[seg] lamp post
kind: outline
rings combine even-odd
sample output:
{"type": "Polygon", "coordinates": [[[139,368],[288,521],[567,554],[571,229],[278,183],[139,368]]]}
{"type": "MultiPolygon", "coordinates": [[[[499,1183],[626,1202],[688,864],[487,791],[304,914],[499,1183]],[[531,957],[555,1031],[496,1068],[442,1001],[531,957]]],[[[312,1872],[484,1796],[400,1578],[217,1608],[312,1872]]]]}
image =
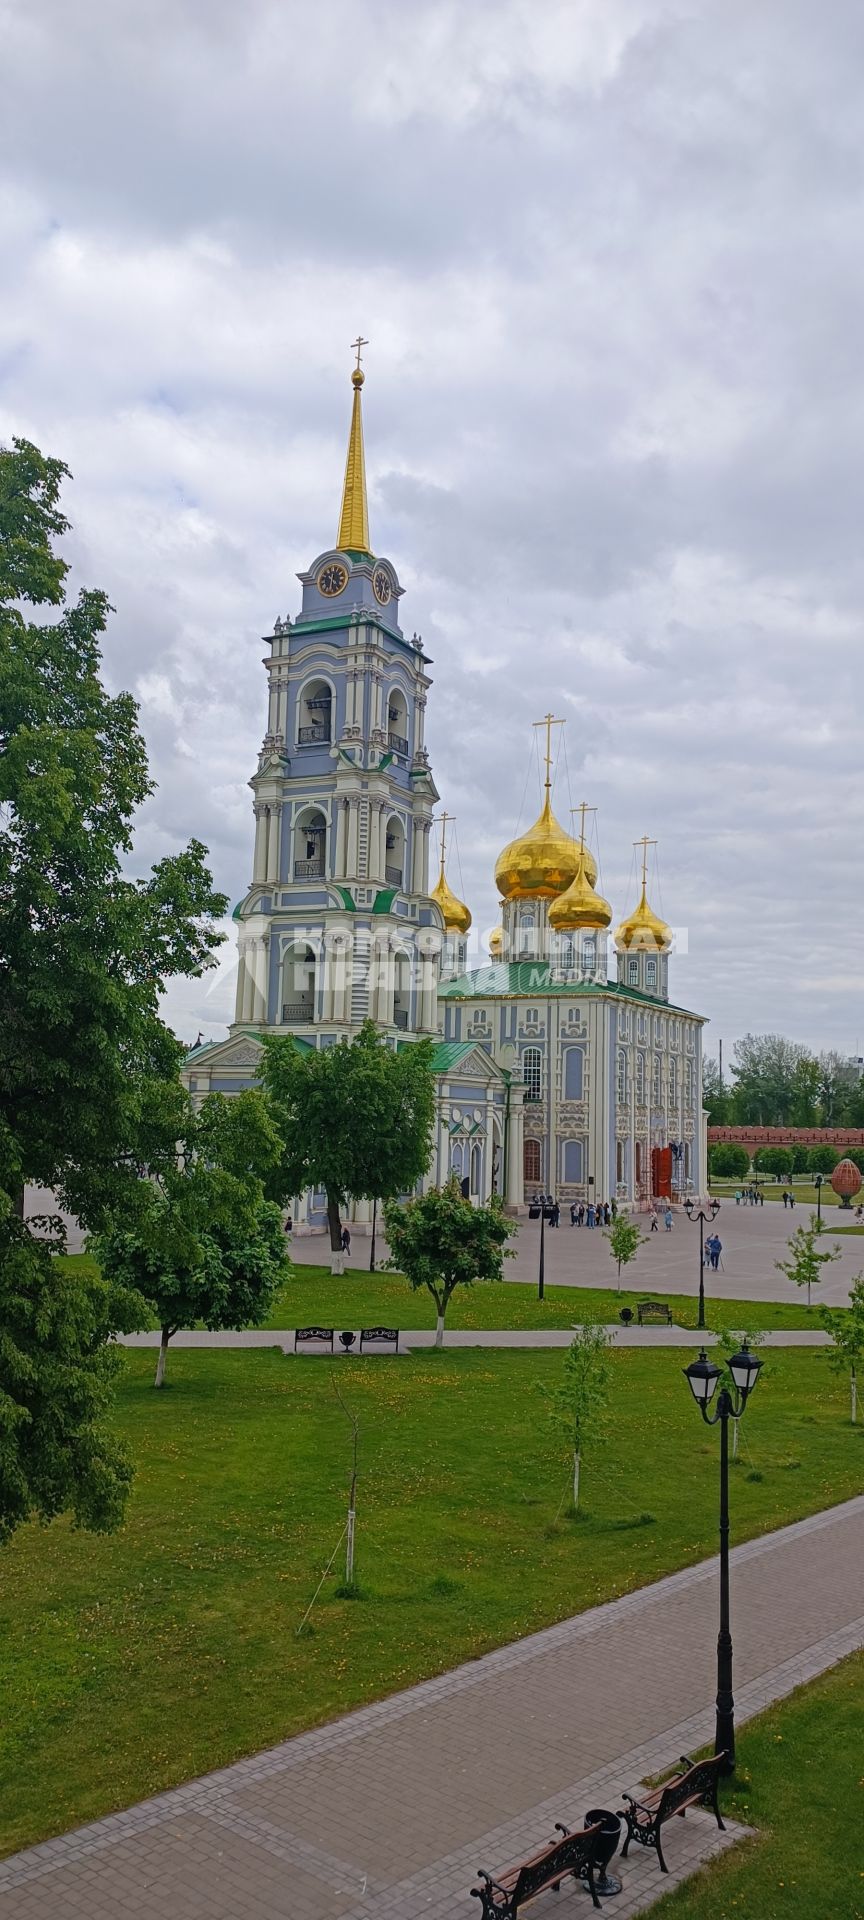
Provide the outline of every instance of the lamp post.
{"type": "Polygon", "coordinates": [[[699,1331],[705,1329],[704,1255],[704,1224],[709,1221],[713,1223],[720,1208],[720,1203],[715,1198],[710,1202],[707,1214],[701,1206],[698,1211],[694,1213],[694,1202],[688,1197],[683,1204],[689,1220],[698,1219],[700,1226],[699,1302],[697,1326],[699,1331]]]}
{"type": "Polygon", "coordinates": [[[821,1230],[821,1191],[823,1183],[823,1177],[821,1173],[817,1173],[814,1180],[817,1196],[817,1222],[821,1230]]]}
{"type": "Polygon", "coordinates": [[[544,1295],[545,1249],[544,1235],[545,1235],[546,1201],[545,1194],[541,1196],[540,1219],[539,1267],[538,1274],[538,1299],[543,1301],[544,1295]]]}
{"type": "Polygon", "coordinates": [[[728,1435],[729,1420],[740,1421],[762,1365],[757,1355],[751,1353],[745,1340],[740,1349],[727,1363],[732,1386],[722,1383],[714,1412],[709,1414],[709,1407],[722,1375],[722,1369],[707,1359],[705,1351],[683,1371],[705,1423],[712,1426],[720,1423],[720,1619],[717,1646],[717,1681],[715,1739],[715,1753],[725,1755],[723,1772],[732,1773],[735,1763],[734,1699],[732,1689],[733,1649],[730,1624],[729,1583],[729,1458],[728,1435]]]}

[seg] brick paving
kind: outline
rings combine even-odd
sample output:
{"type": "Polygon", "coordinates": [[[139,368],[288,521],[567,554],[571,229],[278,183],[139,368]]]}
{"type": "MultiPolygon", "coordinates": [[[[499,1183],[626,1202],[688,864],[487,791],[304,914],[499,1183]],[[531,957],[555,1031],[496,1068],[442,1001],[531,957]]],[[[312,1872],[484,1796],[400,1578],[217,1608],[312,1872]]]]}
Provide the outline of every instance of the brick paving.
{"type": "MultiPolygon", "coordinates": [[[[556,1819],[574,1826],[590,1805],[617,1805],[621,1793],[711,1736],[717,1597],[717,1562],[709,1561],[559,1624],[232,1767],[0,1863],[0,1920],[311,1920],[448,1920],[477,1912],[467,1895],[477,1866],[500,1867],[550,1837],[556,1819]]],[[[864,1643],[860,1572],[864,1558],[864,1496],[737,1548],[732,1556],[738,1716],[744,1719],[864,1643]]],[[[625,1890],[614,1905],[620,1916],[640,1913],[720,1846],[734,1844],[742,1828],[719,1834],[708,1817],[689,1815],[669,1837],[670,1876],[663,1878],[653,1857],[640,1853],[620,1865],[625,1890]]],[[[586,1913],[585,1895],[570,1883],[553,1906],[558,1920],[586,1913]]]]}

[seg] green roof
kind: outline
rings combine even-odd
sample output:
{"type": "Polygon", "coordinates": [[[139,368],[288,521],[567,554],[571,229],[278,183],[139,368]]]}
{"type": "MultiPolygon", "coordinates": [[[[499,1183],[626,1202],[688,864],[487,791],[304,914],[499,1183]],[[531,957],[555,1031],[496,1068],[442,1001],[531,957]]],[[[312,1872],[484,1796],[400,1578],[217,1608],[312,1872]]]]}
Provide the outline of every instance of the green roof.
{"type": "Polygon", "coordinates": [[[477,1040],[468,1042],[444,1041],[436,1043],[433,1050],[432,1069],[435,1074],[443,1074],[459,1064],[468,1056],[477,1050],[477,1040]]]}
{"type": "Polygon", "coordinates": [[[674,1013],[690,1011],[618,982],[568,981],[553,977],[553,971],[547,962],[523,961],[504,963],[492,963],[439,986],[439,998],[447,1000],[486,998],[530,998],[548,995],[575,998],[607,997],[620,998],[657,1009],[667,1008],[674,1013]]]}

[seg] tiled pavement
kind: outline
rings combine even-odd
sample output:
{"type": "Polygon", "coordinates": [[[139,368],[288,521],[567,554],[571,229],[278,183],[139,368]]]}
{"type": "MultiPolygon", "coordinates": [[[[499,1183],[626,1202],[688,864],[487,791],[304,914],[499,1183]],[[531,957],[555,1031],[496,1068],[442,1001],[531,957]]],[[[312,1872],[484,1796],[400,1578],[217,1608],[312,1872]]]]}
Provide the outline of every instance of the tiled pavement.
{"type": "MultiPolygon", "coordinates": [[[[500,1867],[550,1836],[556,1819],[574,1825],[591,1805],[617,1805],[619,1793],[711,1736],[717,1566],[713,1560],[555,1626],[231,1768],[0,1863],[0,1920],[271,1920],[446,1920],[478,1913],[467,1893],[477,1866],[500,1867]]],[[[734,1550],[733,1596],[738,1714],[741,1720],[863,1643],[864,1496],[734,1550]]],[[[672,1874],[664,1881],[652,1857],[640,1854],[620,1866],[625,1887],[613,1910],[626,1918],[643,1910],[718,1845],[732,1843],[703,1816],[687,1816],[668,1840],[672,1874]]],[[[568,1920],[590,1911],[584,1894],[570,1883],[557,1902],[544,1895],[534,1910],[568,1920]]]]}
{"type": "MultiPolygon", "coordinates": [[[[572,1329],[512,1330],[445,1330],[446,1348],[567,1348],[573,1339],[572,1329]]],[[[294,1351],[294,1330],[247,1329],[212,1332],[194,1329],[179,1332],[171,1338],[173,1348],[237,1347],[281,1349],[288,1354],[294,1351]]],[[[674,1325],[624,1328],[618,1323],[606,1327],[612,1345],[631,1347],[677,1347],[689,1349],[694,1355],[699,1345],[714,1346],[718,1336],[707,1330],[700,1336],[694,1330],[674,1325]]],[[[820,1329],[775,1330],[764,1333],[765,1346],[830,1346],[830,1336],[820,1329]]],[[[433,1346],[436,1334],[433,1329],[409,1329],[400,1331],[400,1352],[433,1346]]],[[[119,1336],[123,1345],[158,1348],[160,1338],[158,1330],[119,1336]]],[[[346,1355],[337,1342],[333,1357],[355,1359],[357,1353],[346,1355]]],[[[303,1358],[316,1358],[315,1351],[305,1350],[303,1358]]],[[[393,1357],[382,1350],[375,1358],[393,1357]]]]}

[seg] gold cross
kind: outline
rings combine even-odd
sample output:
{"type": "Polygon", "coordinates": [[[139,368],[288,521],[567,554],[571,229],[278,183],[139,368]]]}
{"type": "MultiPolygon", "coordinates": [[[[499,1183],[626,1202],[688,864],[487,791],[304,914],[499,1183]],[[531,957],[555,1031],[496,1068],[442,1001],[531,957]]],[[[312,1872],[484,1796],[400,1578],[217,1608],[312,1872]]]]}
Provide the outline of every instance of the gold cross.
{"type": "Polygon", "coordinates": [[[633,843],[634,847],[642,847],[642,884],[644,889],[647,884],[647,866],[648,850],[649,846],[656,846],[658,843],[656,839],[650,839],[646,834],[640,839],[633,843]]]}
{"type": "Polygon", "coordinates": [[[356,366],[359,371],[361,362],[361,349],[370,342],[364,339],[359,335],[357,339],[351,343],[352,350],[356,350],[357,356],[356,366]]]}
{"type": "Polygon", "coordinates": [[[551,791],[551,768],[552,764],[551,743],[551,737],[552,727],[556,725],[564,726],[564,721],[556,719],[550,712],[542,720],[533,723],[534,727],[546,726],[546,752],[545,756],[546,770],[545,786],[547,794],[551,791]]]}
{"type": "Polygon", "coordinates": [[[443,879],[445,869],[446,829],[446,823],[455,824],[455,816],[449,815],[445,810],[440,817],[441,837],[440,870],[443,879]]]}
{"type": "Polygon", "coordinates": [[[595,813],[598,809],[583,801],[579,803],[578,807],[569,809],[572,817],[577,811],[581,814],[580,829],[580,844],[584,850],[585,844],[585,819],[586,813],[595,813]]]}

